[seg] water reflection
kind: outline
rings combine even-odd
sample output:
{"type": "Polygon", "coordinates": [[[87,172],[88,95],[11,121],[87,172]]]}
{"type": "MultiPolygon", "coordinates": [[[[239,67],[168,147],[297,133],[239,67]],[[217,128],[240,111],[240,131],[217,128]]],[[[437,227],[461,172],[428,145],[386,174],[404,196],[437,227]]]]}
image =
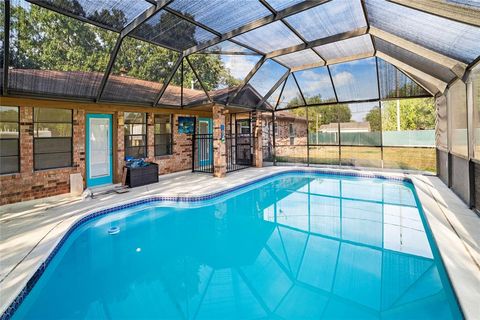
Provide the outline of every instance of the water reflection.
{"type": "Polygon", "coordinates": [[[276,179],[201,206],[196,204],[139,208],[132,216],[132,210],[97,220],[79,230],[60,252],[17,313],[17,317],[72,318],[246,318],[277,317],[289,319],[308,318],[451,318],[459,315],[445,278],[431,249],[411,190],[404,184],[373,180],[343,179],[314,176],[289,176],[276,179]],[[110,236],[107,231],[114,224],[122,229],[118,235],[110,236]]]}

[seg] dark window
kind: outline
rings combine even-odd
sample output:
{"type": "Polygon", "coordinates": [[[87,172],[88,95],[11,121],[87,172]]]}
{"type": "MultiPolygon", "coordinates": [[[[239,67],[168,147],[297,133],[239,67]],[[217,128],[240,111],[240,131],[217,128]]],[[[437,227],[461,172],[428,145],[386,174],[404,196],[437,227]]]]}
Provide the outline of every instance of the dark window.
{"type": "Polygon", "coordinates": [[[34,169],[39,170],[55,168],[68,167],[72,166],[72,134],[73,130],[72,123],[72,110],[64,109],[42,108],[34,108],[34,169]]]}
{"type": "Polygon", "coordinates": [[[162,115],[158,114],[154,116],[154,122],[155,156],[169,155],[172,154],[172,142],[171,115],[162,115]]]}
{"type": "Polygon", "coordinates": [[[17,107],[0,106],[0,174],[3,174],[19,172],[19,108],[17,107]]]}
{"type": "Polygon", "coordinates": [[[244,121],[239,121],[239,133],[243,135],[247,135],[250,134],[250,121],[248,120],[242,120],[244,121]]]}
{"type": "Polygon", "coordinates": [[[292,122],[291,124],[290,122],[289,127],[289,133],[290,145],[293,145],[294,144],[295,132],[292,122]]]}
{"type": "Polygon", "coordinates": [[[147,142],[146,121],[146,113],[130,112],[125,112],[124,128],[125,148],[125,157],[137,158],[146,158],[147,154],[146,149],[147,142]]]}

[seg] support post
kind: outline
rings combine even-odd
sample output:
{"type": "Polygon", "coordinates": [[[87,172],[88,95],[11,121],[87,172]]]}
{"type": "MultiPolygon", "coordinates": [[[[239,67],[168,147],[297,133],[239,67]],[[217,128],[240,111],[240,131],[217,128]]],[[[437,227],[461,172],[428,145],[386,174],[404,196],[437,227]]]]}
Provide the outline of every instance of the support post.
{"type": "Polygon", "coordinates": [[[215,104],[212,108],[213,126],[213,158],[214,162],[213,175],[216,177],[222,178],[226,176],[226,159],[225,128],[225,110],[224,106],[215,104]]]}
{"type": "Polygon", "coordinates": [[[275,111],[273,111],[271,112],[272,118],[272,130],[273,130],[272,134],[272,138],[273,156],[273,165],[276,166],[276,144],[275,139],[276,141],[275,126],[276,128],[275,119],[275,111]]]}
{"type": "Polygon", "coordinates": [[[263,132],[262,123],[263,125],[262,113],[257,110],[253,112],[254,116],[253,119],[255,120],[254,131],[254,151],[253,158],[254,156],[254,161],[253,165],[258,168],[261,168],[263,165],[263,132]]]}

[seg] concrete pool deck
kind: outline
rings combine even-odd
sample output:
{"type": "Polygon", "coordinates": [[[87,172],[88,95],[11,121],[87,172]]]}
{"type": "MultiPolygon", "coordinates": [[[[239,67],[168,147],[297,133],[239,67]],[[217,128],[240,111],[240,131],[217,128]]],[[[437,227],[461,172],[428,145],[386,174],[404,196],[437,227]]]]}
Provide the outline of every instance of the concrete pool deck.
{"type": "Polygon", "coordinates": [[[382,175],[400,177],[409,177],[413,182],[455,291],[465,316],[468,320],[478,318],[480,313],[480,218],[472,211],[450,190],[436,177],[432,176],[345,169],[335,169],[279,166],[277,167],[251,168],[228,174],[226,178],[214,178],[208,174],[184,172],[161,176],[158,183],[132,189],[122,194],[111,193],[99,195],[94,198],[74,197],[67,195],[58,196],[0,207],[0,314],[2,314],[53,250],[62,237],[77,220],[92,212],[151,196],[196,196],[210,194],[237,186],[272,174],[296,169],[307,170],[321,169],[325,171],[344,172],[378,173],[382,175]]]}

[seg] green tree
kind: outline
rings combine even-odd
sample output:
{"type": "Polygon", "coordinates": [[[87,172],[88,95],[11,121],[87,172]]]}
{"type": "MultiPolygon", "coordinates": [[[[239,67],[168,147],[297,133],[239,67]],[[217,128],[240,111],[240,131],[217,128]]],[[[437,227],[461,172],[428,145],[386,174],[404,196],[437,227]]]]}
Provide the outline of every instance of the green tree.
{"type": "Polygon", "coordinates": [[[350,122],[351,118],[351,112],[347,104],[337,104],[335,105],[309,106],[310,107],[292,109],[291,112],[296,115],[300,117],[306,117],[306,112],[308,109],[309,125],[309,130],[312,132],[316,132],[317,125],[323,125],[332,123],[343,122],[350,122]]]}
{"type": "MultiPolygon", "coordinates": [[[[31,4],[30,6],[12,6],[11,67],[23,69],[39,69],[65,71],[105,72],[114,45],[118,38],[118,34],[31,4]]],[[[123,42],[112,72],[150,81],[163,82],[168,74],[172,72],[179,55],[177,52],[143,41],[127,37],[123,42]]],[[[196,43],[194,25],[186,23],[178,23],[178,18],[172,15],[162,14],[156,22],[143,24],[136,31],[137,36],[149,38],[163,30],[161,43],[172,44],[181,47],[196,43]]],[[[239,84],[225,67],[218,55],[198,54],[189,58],[207,90],[212,90],[220,86],[231,86],[239,84]]],[[[121,11],[104,9],[93,13],[87,18],[105,23],[116,28],[122,28],[126,22],[125,14],[121,11]]],[[[53,5],[63,8],[67,11],[82,16],[87,16],[78,0],[53,0],[53,5]]],[[[189,88],[192,82],[195,89],[201,89],[201,85],[185,60],[184,62],[183,84],[189,88]]],[[[182,78],[180,70],[172,80],[172,84],[180,87],[182,78]]],[[[2,15],[4,6],[0,6],[0,15],[2,15]]]]}
{"type": "MultiPolygon", "coordinates": [[[[433,129],[435,126],[435,107],[433,98],[417,98],[415,99],[405,99],[399,100],[400,104],[400,130],[416,130],[433,129]]],[[[397,130],[397,100],[391,100],[383,103],[382,117],[383,129],[387,131],[397,130]]]]}
{"type": "Polygon", "coordinates": [[[104,71],[109,59],[109,54],[114,42],[114,33],[89,25],[63,15],[42,8],[32,4],[29,8],[18,6],[12,6],[12,11],[11,66],[15,68],[36,69],[46,69],[64,71],[104,71]]]}
{"type": "Polygon", "coordinates": [[[371,131],[380,131],[382,130],[381,125],[382,127],[381,119],[381,115],[380,108],[378,107],[374,107],[369,111],[365,117],[365,120],[369,122],[371,131]]]}

